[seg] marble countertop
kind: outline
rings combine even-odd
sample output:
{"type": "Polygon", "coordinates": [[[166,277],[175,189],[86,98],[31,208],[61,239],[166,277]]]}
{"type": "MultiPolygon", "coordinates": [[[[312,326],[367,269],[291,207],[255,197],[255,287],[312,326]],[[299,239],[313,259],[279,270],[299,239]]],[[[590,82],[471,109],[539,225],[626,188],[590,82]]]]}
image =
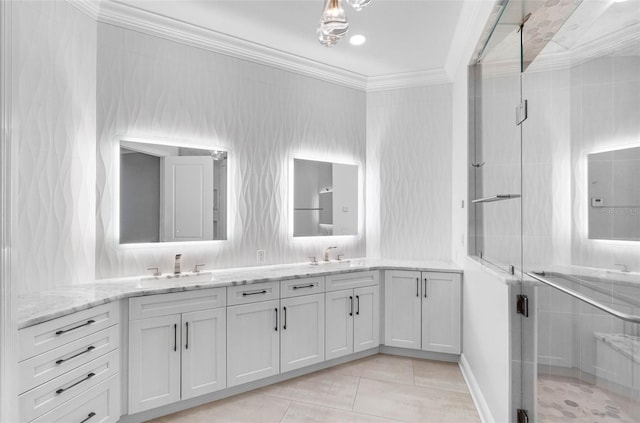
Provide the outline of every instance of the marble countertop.
{"type": "Polygon", "coordinates": [[[209,271],[203,270],[202,274],[211,274],[211,280],[195,284],[187,278],[170,279],[164,278],[157,279],[157,286],[152,285],[156,282],[147,278],[146,284],[141,283],[141,276],[99,280],[89,283],[62,286],[56,289],[18,296],[18,325],[19,329],[27,327],[95,306],[130,297],[230,286],[309,277],[370,270],[410,270],[463,273],[461,268],[450,263],[435,261],[415,261],[361,258],[347,260],[340,262],[322,263],[314,266],[306,263],[223,269],[209,271]]]}

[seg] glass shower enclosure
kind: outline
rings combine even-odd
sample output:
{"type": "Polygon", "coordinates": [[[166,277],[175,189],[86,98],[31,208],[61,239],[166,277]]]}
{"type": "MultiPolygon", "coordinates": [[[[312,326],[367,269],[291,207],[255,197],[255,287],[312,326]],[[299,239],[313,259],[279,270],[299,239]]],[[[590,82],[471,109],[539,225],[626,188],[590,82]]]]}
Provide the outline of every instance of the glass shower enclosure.
{"type": "Polygon", "coordinates": [[[586,0],[508,1],[497,4],[470,67],[471,84],[470,115],[472,130],[469,147],[469,254],[494,271],[502,274],[511,286],[513,307],[511,326],[511,421],[524,422],[639,422],[640,414],[640,1],[586,0]]]}

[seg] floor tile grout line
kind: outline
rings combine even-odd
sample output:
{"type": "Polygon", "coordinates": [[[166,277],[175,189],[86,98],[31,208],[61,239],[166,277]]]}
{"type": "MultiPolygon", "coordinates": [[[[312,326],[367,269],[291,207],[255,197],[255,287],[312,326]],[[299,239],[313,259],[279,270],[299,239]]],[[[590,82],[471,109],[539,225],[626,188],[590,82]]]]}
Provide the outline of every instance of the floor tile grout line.
{"type": "Polygon", "coordinates": [[[351,411],[354,411],[354,408],[355,402],[357,398],[359,388],[361,377],[358,377],[355,393],[352,402],[351,407],[351,411]]]}
{"type": "Polygon", "coordinates": [[[289,400],[289,403],[285,411],[279,421],[281,423],[283,423],[282,422],[286,416],[291,406],[294,402],[293,400],[289,400]]]}
{"type": "Polygon", "coordinates": [[[414,386],[416,386],[416,382],[415,367],[415,361],[413,358],[411,361],[412,365],[413,383],[414,386]]]}

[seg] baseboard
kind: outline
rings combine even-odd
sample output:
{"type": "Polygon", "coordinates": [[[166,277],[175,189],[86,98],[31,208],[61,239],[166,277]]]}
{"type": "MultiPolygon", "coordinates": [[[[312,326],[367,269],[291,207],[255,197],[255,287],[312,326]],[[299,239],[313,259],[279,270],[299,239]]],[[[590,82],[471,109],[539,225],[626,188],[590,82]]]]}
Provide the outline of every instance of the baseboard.
{"type": "Polygon", "coordinates": [[[466,382],[477,410],[483,423],[495,423],[495,420],[491,412],[479,386],[468,363],[464,354],[462,354],[459,361],[459,367],[466,382]]]}
{"type": "Polygon", "coordinates": [[[461,355],[426,351],[380,345],[380,353],[392,355],[408,357],[412,358],[432,360],[450,362],[457,363],[461,355]]]}
{"type": "Polygon", "coordinates": [[[295,370],[236,386],[231,387],[215,392],[190,399],[184,400],[142,412],[130,415],[123,415],[117,423],[138,423],[164,416],[239,394],[311,373],[329,368],[334,366],[380,353],[380,348],[376,347],[371,349],[357,353],[352,354],[295,370]]]}

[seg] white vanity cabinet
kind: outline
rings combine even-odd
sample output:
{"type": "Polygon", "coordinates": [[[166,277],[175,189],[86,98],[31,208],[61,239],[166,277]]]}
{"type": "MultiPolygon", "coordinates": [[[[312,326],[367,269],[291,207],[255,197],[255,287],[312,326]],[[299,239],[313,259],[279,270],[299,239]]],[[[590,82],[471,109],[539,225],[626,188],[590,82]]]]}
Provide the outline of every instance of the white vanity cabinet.
{"type": "Polygon", "coordinates": [[[228,303],[227,312],[227,328],[228,332],[227,347],[228,358],[227,373],[228,386],[234,386],[279,374],[279,354],[280,350],[279,339],[279,282],[267,282],[258,284],[232,286],[227,288],[228,303]]]}
{"type": "Polygon", "coordinates": [[[327,291],[325,295],[326,305],[326,339],[325,356],[327,360],[340,357],[379,346],[379,296],[378,271],[366,271],[327,276],[326,281],[327,291]]]}
{"type": "Polygon", "coordinates": [[[225,311],[226,299],[225,287],[171,294],[163,294],[129,299],[129,414],[135,413],[219,390],[226,387],[226,315],[225,311]]]}
{"type": "Polygon", "coordinates": [[[92,421],[106,423],[116,422],[120,419],[119,302],[112,302],[22,329],[18,332],[19,348],[19,394],[20,422],[63,422],[70,421],[67,417],[77,418],[77,421],[92,421]]]}
{"type": "Polygon", "coordinates": [[[324,361],[324,277],[317,277],[243,286],[230,287],[229,297],[242,304],[227,307],[228,334],[228,385],[235,386],[324,361]],[[272,299],[282,296],[280,300],[272,299]]]}
{"type": "Polygon", "coordinates": [[[280,371],[284,372],[322,362],[325,357],[325,310],[324,277],[311,278],[281,281],[281,295],[280,308],[282,318],[281,322],[280,341],[281,348],[280,357],[280,371]]]}
{"type": "Polygon", "coordinates": [[[407,271],[385,271],[385,345],[443,353],[461,354],[461,275],[457,273],[450,273],[407,271]]]}

